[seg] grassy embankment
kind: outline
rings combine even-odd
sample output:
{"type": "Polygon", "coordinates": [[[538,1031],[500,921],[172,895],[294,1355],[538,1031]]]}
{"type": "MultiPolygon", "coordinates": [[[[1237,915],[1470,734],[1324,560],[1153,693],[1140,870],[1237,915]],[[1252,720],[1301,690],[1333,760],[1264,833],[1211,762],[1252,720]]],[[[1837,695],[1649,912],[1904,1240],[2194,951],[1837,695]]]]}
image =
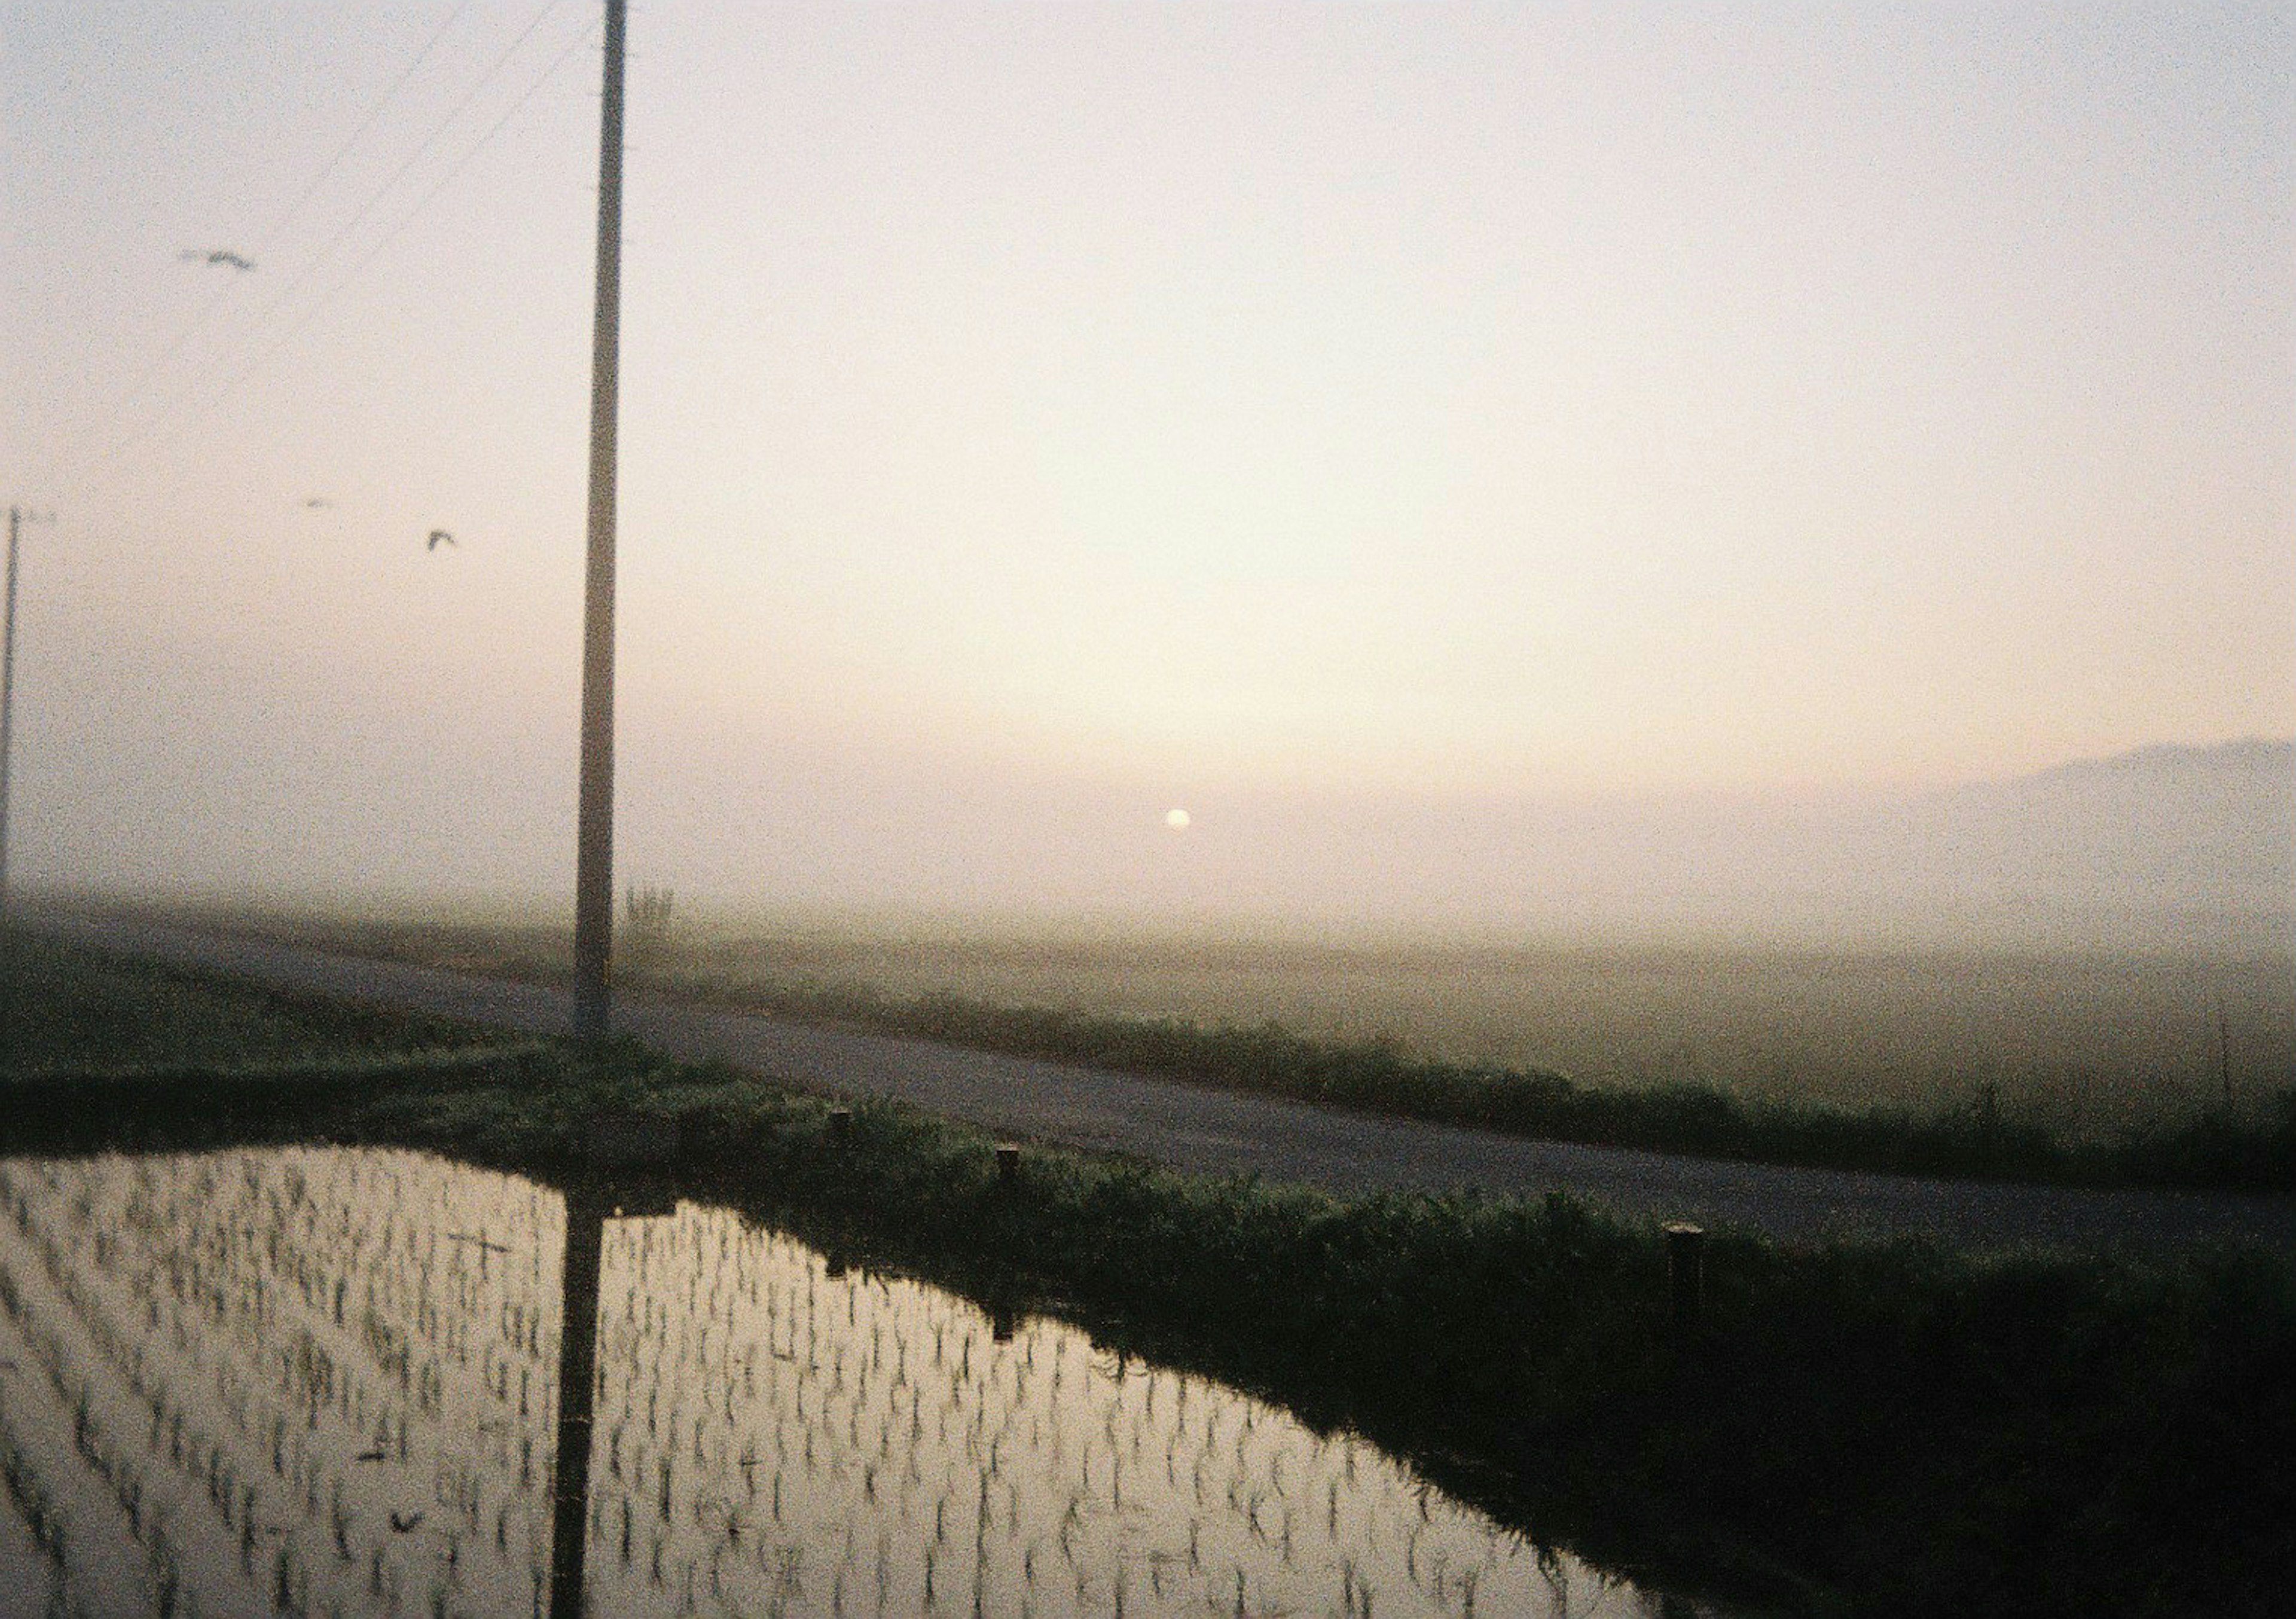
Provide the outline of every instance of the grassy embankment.
{"type": "Polygon", "coordinates": [[[825,1105],[718,1068],[671,1066],[627,1046],[594,1061],[552,1046],[476,1044],[460,1034],[33,945],[11,1003],[0,1144],[12,1152],[321,1140],[416,1145],[562,1180],[582,1173],[587,1121],[603,1109],[677,1125],[679,1190],[728,1200],[849,1260],[913,1271],[1002,1307],[1060,1309],[1113,1342],[1256,1387],[1323,1421],[1349,1423],[1502,1515],[1602,1561],[1693,1576],[1802,1612],[2267,1614],[2296,1582],[2296,1287],[2280,1262],[2233,1253],[2158,1262],[2035,1257],[1973,1260],[1913,1242],[1798,1251],[1735,1237],[1711,1245],[1708,1310],[1692,1335],[1669,1330],[1658,1235],[1603,1219],[1570,1200],[1382,1198],[1352,1202],[1247,1182],[1210,1182],[1060,1152],[1030,1152],[1017,1187],[1000,1186],[987,1138],[897,1108],[863,1108],[846,1145],[830,1141],[825,1105]],[[174,1053],[146,1039],[130,1067],[109,1029],[234,1030],[174,1053]]]}
{"type": "Polygon", "coordinates": [[[1628,1091],[1584,1087],[1558,1074],[1463,1064],[1417,1056],[1386,1043],[1344,1043],[1310,1040],[1274,1025],[1208,1027],[1179,1020],[1099,1017],[1059,1009],[996,1006],[939,993],[899,1000],[853,990],[793,987],[759,993],[758,1009],[808,1021],[843,1023],[998,1051],[1196,1080],[1331,1106],[1472,1126],[1550,1140],[1792,1165],[2099,1185],[2158,1185],[2296,1190],[2296,1089],[2280,1096],[2274,1122],[2259,1126],[2219,1112],[2103,1145],[2070,1142],[2044,1127],[2007,1118],[1992,1088],[1927,1113],[1899,1108],[1854,1109],[1791,1101],[1744,1100],[1711,1085],[1673,1083],[1628,1091]]]}
{"type": "MultiPolygon", "coordinates": [[[[945,992],[885,993],[865,981],[783,979],[754,960],[684,951],[631,952],[625,982],[634,990],[688,1002],[1265,1092],[1322,1105],[1480,1127],[1546,1139],[1789,1165],[2061,1183],[2296,1191],[2296,1075],[2287,1075],[2240,1109],[2212,1100],[2126,1124],[2098,1140],[2056,1127],[2006,1100],[1997,1080],[1975,1081],[1919,1105],[1744,1095],[1716,1083],[1673,1082],[1628,1087],[1579,1083],[1555,1072],[1423,1056],[1392,1040],[1311,1039],[1269,1021],[1250,1026],[1001,1003],[945,992]]],[[[538,928],[239,917],[210,920],[271,936],[395,959],[549,982],[570,975],[562,935],[538,928]]]]}

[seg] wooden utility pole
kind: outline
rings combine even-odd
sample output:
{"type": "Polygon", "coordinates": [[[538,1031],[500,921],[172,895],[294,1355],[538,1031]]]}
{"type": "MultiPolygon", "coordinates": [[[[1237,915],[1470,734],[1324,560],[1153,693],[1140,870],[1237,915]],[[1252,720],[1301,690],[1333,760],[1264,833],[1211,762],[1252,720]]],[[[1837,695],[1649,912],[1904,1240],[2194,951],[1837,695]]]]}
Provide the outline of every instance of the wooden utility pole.
{"type": "Polygon", "coordinates": [[[0,631],[0,927],[5,924],[8,895],[7,847],[12,716],[12,691],[18,575],[19,533],[24,513],[13,504],[9,510],[5,581],[4,629],[0,631]]]}
{"type": "MultiPolygon", "coordinates": [[[[2225,1111],[2232,1111],[2232,1013],[2225,1010],[2225,997],[2219,993],[2216,999],[2216,1082],[2225,1088],[2225,1111]]],[[[16,553],[9,551],[9,602],[17,599],[12,586],[16,582],[16,553]]],[[[0,801],[4,801],[4,790],[0,790],[0,801]]],[[[8,766],[0,762],[0,773],[8,766]]],[[[7,776],[0,773],[0,781],[7,781],[7,776]]]]}
{"type": "Polygon", "coordinates": [[[577,863],[574,1031],[583,1038],[603,1038],[610,1028],[612,891],[615,546],[618,375],[625,0],[606,0],[596,264],[577,863]]]}

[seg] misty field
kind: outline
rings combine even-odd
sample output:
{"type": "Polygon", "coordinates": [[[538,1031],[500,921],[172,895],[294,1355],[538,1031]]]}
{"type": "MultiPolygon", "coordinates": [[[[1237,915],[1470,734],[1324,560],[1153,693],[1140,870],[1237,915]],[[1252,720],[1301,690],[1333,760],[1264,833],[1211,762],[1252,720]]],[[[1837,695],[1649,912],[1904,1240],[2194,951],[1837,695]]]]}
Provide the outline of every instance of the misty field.
{"type": "Polygon", "coordinates": [[[1418,1056],[1559,1073],[1590,1087],[1706,1084],[1750,1099],[1925,1109],[1976,1096],[1989,1083],[2010,1115],[2084,1138],[2175,1122],[2222,1104],[2227,1075],[2235,1108],[2247,1108],[2296,1080],[2296,973],[2286,958],[2199,961],[2138,956],[1823,953],[1727,948],[1345,948],[1304,943],[812,932],[756,933],[687,947],[655,969],[664,978],[871,986],[893,996],[944,993],[990,1002],[1241,1026],[1272,1021],[1311,1039],[1390,1043],[1418,1056]]]}
{"type": "MultiPolygon", "coordinates": [[[[830,1018],[944,997],[969,1004],[1254,1031],[1269,1023],[1311,1042],[1389,1048],[1402,1057],[1560,1075],[1596,1092],[1696,1086],[1753,1103],[1934,1116],[1984,1108],[2072,1143],[2111,1143],[2215,1116],[2271,1124],[2296,1082],[2296,954],[1820,949],[1722,944],[1334,941],[1313,936],[877,918],[861,920],[672,913],[618,937],[617,977],[628,992],[792,1012],[819,991],[830,1018]]],[[[176,912],[176,919],[346,952],[518,977],[562,979],[570,969],[564,922],[525,913],[176,912]]],[[[881,1021],[927,1033],[937,1019],[892,1017],[881,1021]]]]}

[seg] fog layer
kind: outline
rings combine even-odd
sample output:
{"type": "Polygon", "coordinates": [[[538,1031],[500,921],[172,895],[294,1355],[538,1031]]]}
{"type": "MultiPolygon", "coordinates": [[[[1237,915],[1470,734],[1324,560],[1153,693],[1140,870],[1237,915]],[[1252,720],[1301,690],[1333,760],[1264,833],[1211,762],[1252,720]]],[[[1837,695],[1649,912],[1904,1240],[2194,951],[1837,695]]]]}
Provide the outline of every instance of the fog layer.
{"type": "MultiPolygon", "coordinates": [[[[685,911],[789,907],[1519,933],[1688,934],[1811,940],[2255,946],[2296,936],[2296,743],[2163,747],[1956,789],[1770,797],[1588,795],[1321,789],[1185,789],[1119,771],[1058,771],[991,752],[755,730],[690,718],[639,732],[623,750],[618,873],[625,882],[675,887],[685,911]]],[[[516,732],[457,716],[469,694],[447,693],[414,726],[380,739],[351,724],[352,694],[209,716],[242,739],[226,758],[185,747],[133,711],[107,714],[98,733],[41,753],[20,786],[14,863],[18,882],[47,891],[214,895],[295,903],[490,901],[557,906],[571,891],[573,739],[547,725],[516,732]]]]}

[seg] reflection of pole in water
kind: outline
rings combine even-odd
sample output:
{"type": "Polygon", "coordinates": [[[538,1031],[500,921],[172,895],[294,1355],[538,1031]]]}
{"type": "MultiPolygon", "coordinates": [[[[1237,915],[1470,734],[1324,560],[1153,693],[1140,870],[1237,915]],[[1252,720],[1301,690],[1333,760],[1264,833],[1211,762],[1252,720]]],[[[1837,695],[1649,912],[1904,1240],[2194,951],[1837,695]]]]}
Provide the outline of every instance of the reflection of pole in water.
{"type": "Polygon", "coordinates": [[[613,1207],[600,1189],[578,1187],[568,1193],[553,1506],[553,1548],[550,1612],[554,1619],[579,1619],[583,1610],[583,1565],[587,1518],[586,1501],[592,1435],[597,1319],[603,1224],[613,1207]]]}

